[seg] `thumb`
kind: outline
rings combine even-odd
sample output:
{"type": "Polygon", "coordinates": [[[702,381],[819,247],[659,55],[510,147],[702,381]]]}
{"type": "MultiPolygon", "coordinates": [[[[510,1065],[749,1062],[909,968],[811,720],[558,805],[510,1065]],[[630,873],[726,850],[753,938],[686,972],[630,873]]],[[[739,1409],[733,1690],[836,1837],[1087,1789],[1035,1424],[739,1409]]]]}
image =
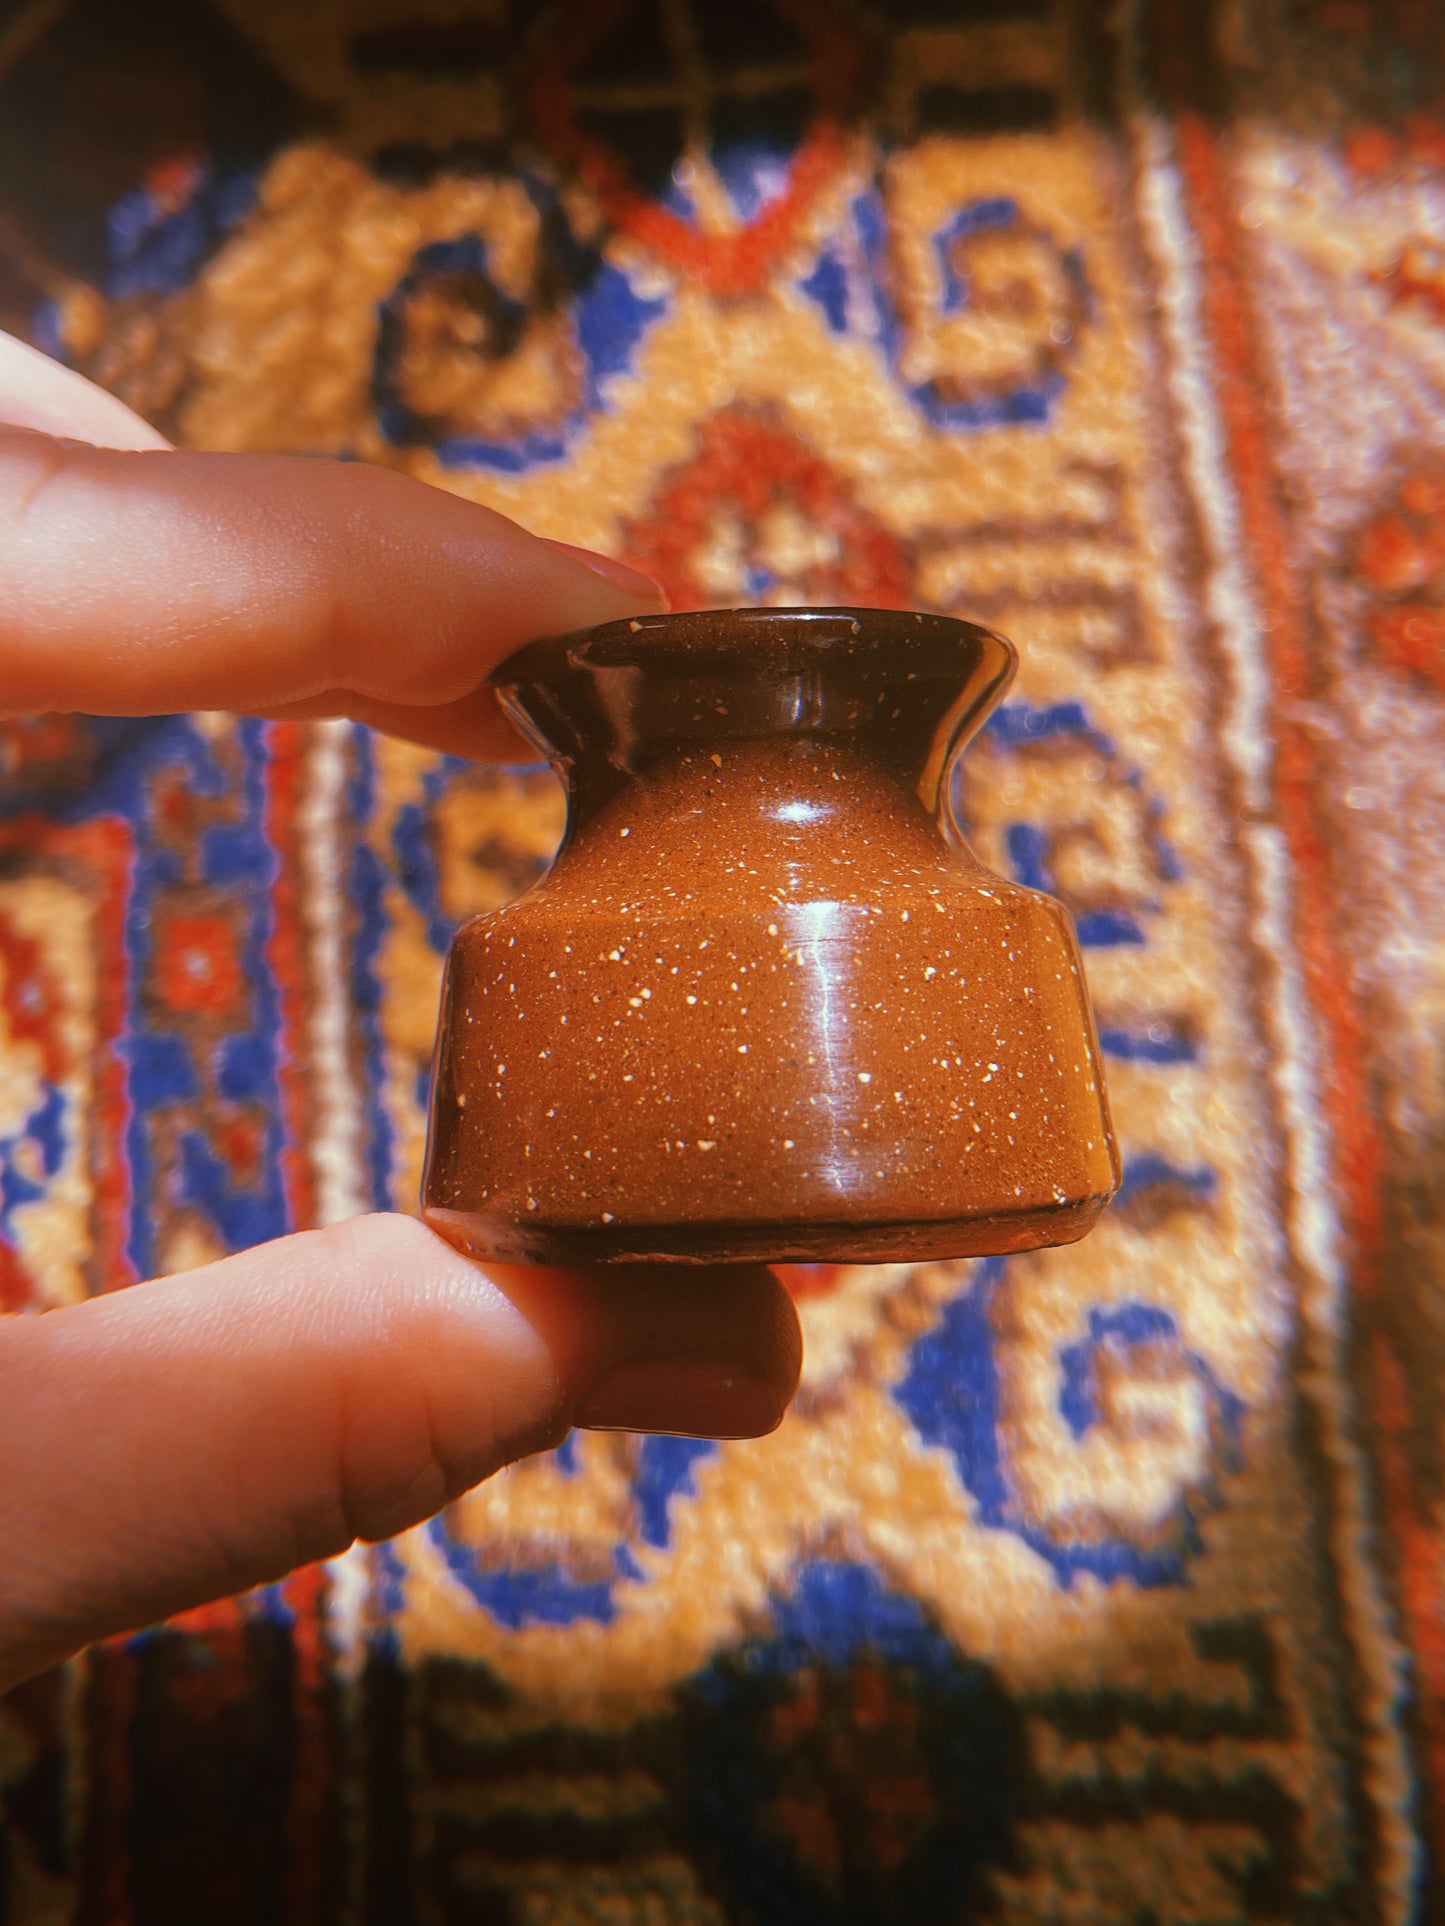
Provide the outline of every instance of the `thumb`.
{"type": "Polygon", "coordinates": [[[36,1316],[0,1320],[0,1688],[104,1634],[136,1626],[339,1552],[356,1537],[381,1538],[414,1524],[515,1457],[559,1442],[573,1421],[751,1436],[775,1426],[798,1380],[797,1322],[778,1281],[759,1267],[709,1273],[506,1271],[491,1277],[415,1220],[377,1215],[291,1237],[192,1272],[36,1316]]]}

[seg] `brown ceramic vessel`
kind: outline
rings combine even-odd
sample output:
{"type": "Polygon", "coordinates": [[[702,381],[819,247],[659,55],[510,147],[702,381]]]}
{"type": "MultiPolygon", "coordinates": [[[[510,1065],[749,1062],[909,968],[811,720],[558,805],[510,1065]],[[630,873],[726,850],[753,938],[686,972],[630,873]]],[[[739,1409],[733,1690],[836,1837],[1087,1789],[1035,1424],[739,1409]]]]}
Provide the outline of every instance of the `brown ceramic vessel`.
{"type": "Polygon", "coordinates": [[[1120,1181],[1098,1052],[1072,925],[1061,905],[983,869],[960,835],[949,802],[955,757],[1001,695],[1017,663],[1011,644],[979,627],[938,616],[846,609],[722,611],[625,621],[523,649],[496,676],[503,706],[562,774],[569,800],[566,836],[549,874],[520,900],[463,926],[447,962],[422,1205],[432,1226],[478,1256],[527,1262],[903,1260],[1013,1251],[1080,1238],[1120,1181]]]}

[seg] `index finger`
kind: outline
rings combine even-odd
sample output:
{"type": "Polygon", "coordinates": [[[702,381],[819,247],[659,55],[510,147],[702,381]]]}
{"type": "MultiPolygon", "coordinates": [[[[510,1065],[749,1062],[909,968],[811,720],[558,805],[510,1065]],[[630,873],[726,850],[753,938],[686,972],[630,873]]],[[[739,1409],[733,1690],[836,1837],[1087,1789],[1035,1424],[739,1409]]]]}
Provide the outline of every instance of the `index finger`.
{"type": "Polygon", "coordinates": [[[115,396],[27,344],[0,331],[0,422],[116,449],[163,449],[169,446],[164,437],[115,396]]]}
{"type": "MultiPolygon", "coordinates": [[[[647,579],[598,557],[586,563],[490,510],[386,470],[319,459],[93,446],[25,428],[0,428],[0,714],[50,708],[123,715],[220,708],[261,713],[344,714],[477,753],[516,754],[517,744],[485,685],[496,664],[524,641],[658,609],[663,597],[647,579]]],[[[42,413],[66,421],[65,397],[47,396],[42,413]]]]}

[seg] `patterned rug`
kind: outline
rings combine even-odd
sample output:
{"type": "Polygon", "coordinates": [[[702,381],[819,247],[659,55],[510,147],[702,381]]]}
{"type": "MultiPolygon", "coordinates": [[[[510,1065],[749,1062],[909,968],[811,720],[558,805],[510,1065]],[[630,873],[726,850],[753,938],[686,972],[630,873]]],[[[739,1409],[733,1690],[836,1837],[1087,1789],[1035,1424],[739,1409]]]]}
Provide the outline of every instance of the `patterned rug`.
{"type": "MultiPolygon", "coordinates": [[[[808,1359],[798,1404],[774,1438],[729,1446],[588,1434],[505,1474],[405,1538],[101,1650],[0,1704],[0,1919],[12,1926],[266,1923],[869,1926],[871,1922],[1400,1922],[1445,1916],[1445,493],[1445,66],[1431,0],[836,0],[306,0],[37,0],[0,8],[0,319],[113,389],[185,444],[327,453],[388,464],[658,573],[679,605],[868,601],[980,616],[1020,643],[1023,674],[968,762],[967,813],[987,861],[1070,902],[1085,946],[1128,1174],[1116,1207],[1080,1247],[969,1265],[797,1271],[808,1359]]],[[[200,717],[123,723],[44,718],[0,728],[0,1296],[9,1310],[58,1303],[376,1203],[414,1204],[441,956],[454,925],[535,878],[560,832],[551,777],[467,766],[355,730],[200,717]]]]}

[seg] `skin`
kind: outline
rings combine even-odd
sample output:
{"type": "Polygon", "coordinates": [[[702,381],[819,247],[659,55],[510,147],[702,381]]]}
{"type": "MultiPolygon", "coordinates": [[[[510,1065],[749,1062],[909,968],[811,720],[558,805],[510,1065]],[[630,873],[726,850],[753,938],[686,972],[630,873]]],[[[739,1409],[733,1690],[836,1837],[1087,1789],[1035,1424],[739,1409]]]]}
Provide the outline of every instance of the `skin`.
{"type": "MultiPolygon", "coordinates": [[[[204,1268],[49,1312],[0,1320],[0,1689],[112,1632],[133,1628],[412,1525],[518,1456],[557,1444],[572,1425],[733,1437],[762,1435],[776,1427],[798,1383],[802,1342],[789,1298],[766,1268],[554,1270],[475,1265],[413,1219],[380,1213],[276,1241],[204,1268]]],[[[474,756],[526,756],[486,687],[490,670],[523,641],[663,607],[656,585],[607,559],[535,538],[500,516],[400,476],[352,463],[173,451],[116,400],[15,341],[0,335],[0,510],[0,715],[52,710],[125,715],[222,708],[270,716],[348,716],[428,745],[474,756]]]]}

